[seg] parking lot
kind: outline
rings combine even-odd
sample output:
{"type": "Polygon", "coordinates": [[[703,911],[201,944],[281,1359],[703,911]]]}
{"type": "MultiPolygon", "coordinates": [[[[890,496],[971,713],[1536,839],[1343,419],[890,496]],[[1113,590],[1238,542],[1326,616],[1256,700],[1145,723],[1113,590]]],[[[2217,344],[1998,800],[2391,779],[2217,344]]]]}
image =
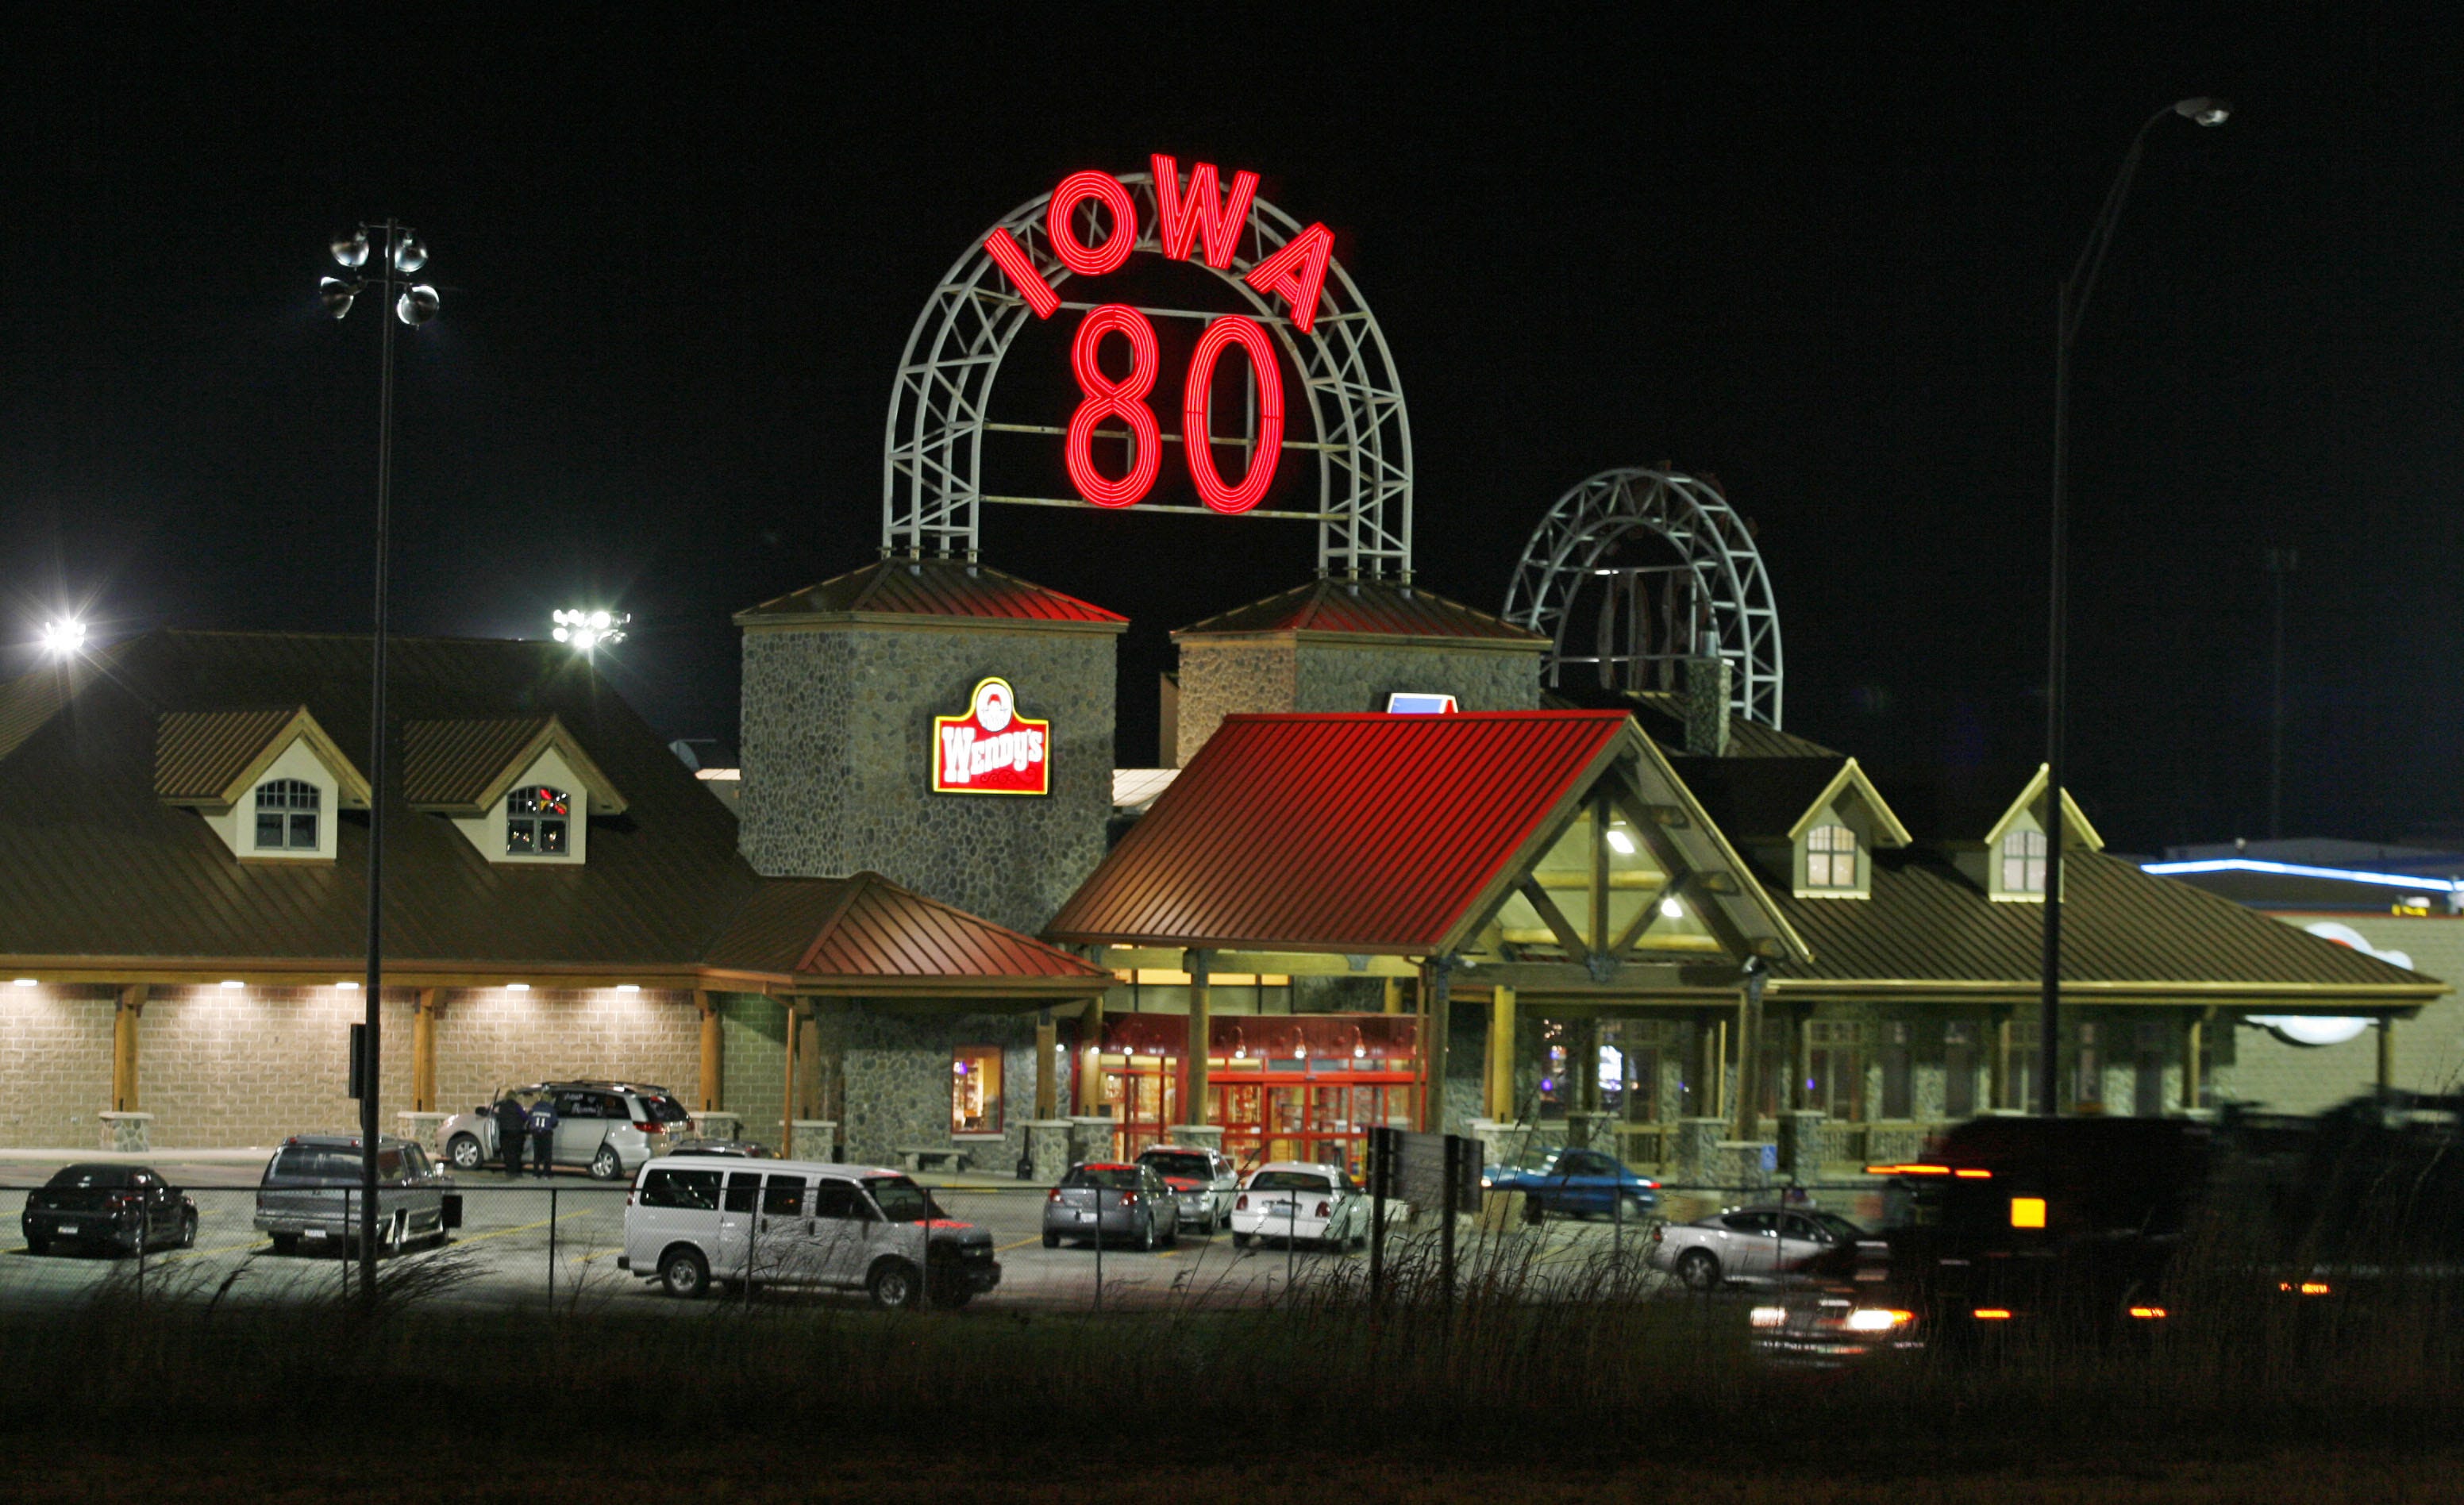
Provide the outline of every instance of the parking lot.
{"type": "MultiPolygon", "coordinates": [[[[956,1183],[923,1178],[949,1215],[989,1230],[1003,1273],[1001,1287],[979,1305],[1046,1310],[1265,1304],[1312,1277],[1365,1275],[1367,1256],[1279,1243],[1237,1250],[1227,1232],[1205,1236],[1184,1229],[1177,1246],[1145,1252],[1114,1245],[1098,1253],[1085,1244],[1042,1247],[1043,1188],[974,1179],[956,1183]]],[[[467,1174],[457,1178],[465,1223],[442,1248],[416,1248],[386,1262],[394,1270],[448,1258],[456,1276],[437,1299],[482,1305],[623,1303],[690,1312],[694,1304],[664,1298],[648,1283],[619,1269],[627,1188],[563,1173],[549,1181],[467,1174]]],[[[342,1293],[352,1266],[336,1248],[278,1255],[251,1225],[261,1161],[223,1157],[188,1162],[166,1156],[150,1162],[197,1204],[200,1229],[193,1249],[152,1251],[143,1264],[146,1279],[250,1302],[329,1298],[342,1293]]],[[[24,1194],[64,1162],[11,1159],[0,1169],[0,1302],[35,1305],[80,1300],[109,1281],[134,1279],[138,1261],[79,1252],[33,1255],[18,1233],[24,1194]]],[[[1466,1260],[1509,1258],[1541,1283],[1596,1273],[1602,1261],[1619,1253],[1638,1274],[1649,1227],[1553,1219],[1534,1231],[1519,1225],[1484,1234],[1466,1221],[1461,1250],[1466,1260]]],[[[1391,1233],[1389,1250],[1407,1255],[1432,1249],[1432,1230],[1399,1226],[1391,1233]]],[[[1671,1203],[1671,1213],[1691,1216],[1691,1201],[1671,1203]]]]}

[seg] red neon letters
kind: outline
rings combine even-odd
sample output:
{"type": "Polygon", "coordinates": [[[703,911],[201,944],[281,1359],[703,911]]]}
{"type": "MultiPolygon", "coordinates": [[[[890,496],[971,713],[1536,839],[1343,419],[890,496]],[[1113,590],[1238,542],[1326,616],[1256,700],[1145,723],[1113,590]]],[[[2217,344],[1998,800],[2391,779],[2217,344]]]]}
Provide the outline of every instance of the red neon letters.
{"type": "Polygon", "coordinates": [[[1143,401],[1156,381],[1158,357],[1155,331],[1145,316],[1128,305],[1105,304],[1089,311],[1074,339],[1071,353],[1073,372],[1085,396],[1071,416],[1065,444],[1065,461],[1069,476],[1083,498],[1099,507],[1117,508],[1133,504],[1152,489],[1160,468],[1160,437],[1155,417],[1143,401]],[[1109,415],[1128,424],[1134,453],[1130,471],[1117,481],[1105,476],[1093,465],[1090,447],[1097,425],[1109,415]],[[1097,361],[1098,348],[1105,334],[1121,331],[1131,343],[1132,368],[1127,378],[1117,382],[1105,374],[1097,361]]]}
{"type": "Polygon", "coordinates": [[[1289,307],[1295,328],[1304,333],[1310,333],[1331,255],[1332,235],[1322,223],[1314,223],[1273,255],[1254,266],[1242,279],[1260,293],[1282,296],[1289,307]]]}
{"type": "Polygon", "coordinates": [[[1089,277],[1105,275],[1123,265],[1134,248],[1138,233],[1134,205],[1128,188],[1111,175],[1089,169],[1068,175],[1054,190],[1047,209],[1046,231],[1056,255],[1074,274],[1089,277]],[[1100,200],[1110,211],[1111,227],[1107,239],[1098,247],[1090,248],[1079,240],[1071,221],[1077,206],[1088,199],[1100,200]]]}
{"type": "Polygon", "coordinates": [[[1059,296],[1035,269],[1027,254],[1006,229],[997,229],[985,239],[984,248],[991,258],[1007,277],[1040,320],[1049,318],[1060,306],[1059,296]]]}
{"type": "Polygon", "coordinates": [[[1225,515],[1238,515],[1257,506],[1271,483],[1279,455],[1284,425],[1283,392],[1273,342],[1263,327],[1250,318],[1232,314],[1210,321],[1194,351],[1184,389],[1182,436],[1191,477],[1205,506],[1225,515]],[[1243,480],[1236,486],[1226,486],[1214,465],[1209,421],[1213,377],[1224,347],[1239,343],[1247,354],[1257,383],[1259,420],[1257,444],[1243,480]]]}
{"type": "Polygon", "coordinates": [[[1218,197],[1218,169],[1214,164],[1194,164],[1186,195],[1180,191],[1177,160],[1171,156],[1156,154],[1150,159],[1158,210],[1158,241],[1166,257],[1187,260],[1195,238],[1202,230],[1205,264],[1218,269],[1228,268],[1252,205],[1258,182],[1256,173],[1236,170],[1228,195],[1218,197]]]}

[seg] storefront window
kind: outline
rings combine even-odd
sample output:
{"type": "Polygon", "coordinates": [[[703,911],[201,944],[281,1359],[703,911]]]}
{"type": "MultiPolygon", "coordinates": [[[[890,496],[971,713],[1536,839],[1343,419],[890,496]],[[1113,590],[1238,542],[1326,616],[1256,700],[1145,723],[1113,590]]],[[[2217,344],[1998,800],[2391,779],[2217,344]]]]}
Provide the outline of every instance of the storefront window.
{"type": "Polygon", "coordinates": [[[952,1085],[952,1131],[953,1135],[996,1134],[1002,1133],[1002,1054],[997,1047],[961,1047],[954,1052],[952,1085]]]}
{"type": "Polygon", "coordinates": [[[1977,1049],[1976,1044],[1977,1026],[1965,1021],[1946,1024],[1944,1033],[1945,1086],[1945,1112],[1947,1117],[1957,1119],[1972,1117],[1976,1111],[1977,1049]]]}

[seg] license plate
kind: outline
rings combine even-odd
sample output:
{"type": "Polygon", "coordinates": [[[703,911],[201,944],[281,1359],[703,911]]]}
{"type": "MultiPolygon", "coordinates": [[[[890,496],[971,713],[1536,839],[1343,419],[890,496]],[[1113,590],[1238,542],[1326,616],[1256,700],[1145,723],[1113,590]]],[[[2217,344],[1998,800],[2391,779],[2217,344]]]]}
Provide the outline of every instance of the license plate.
{"type": "Polygon", "coordinates": [[[1080,1222],[1091,1221],[1097,1218],[1098,1214],[1086,1211],[1078,1211],[1072,1214],[1080,1222]]]}
{"type": "Polygon", "coordinates": [[[57,1228],[57,1233],[61,1235],[77,1235],[79,1231],[79,1226],[75,1224],[59,1224],[57,1228]]]}

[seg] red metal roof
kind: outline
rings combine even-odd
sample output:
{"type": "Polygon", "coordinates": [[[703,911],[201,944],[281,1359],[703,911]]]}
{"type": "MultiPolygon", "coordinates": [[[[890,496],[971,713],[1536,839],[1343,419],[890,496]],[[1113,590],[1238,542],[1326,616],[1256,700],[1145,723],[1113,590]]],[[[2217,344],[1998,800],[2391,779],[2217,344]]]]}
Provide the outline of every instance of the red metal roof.
{"type": "Polygon", "coordinates": [[[1632,723],[1624,712],[1536,711],[1428,716],[1350,715],[1233,715],[1057,915],[1045,934],[1063,941],[1421,955],[1438,950],[1513,857],[1572,797],[1632,723]]]}
{"type": "Polygon", "coordinates": [[[986,566],[946,560],[884,561],[752,607],[735,616],[740,626],[821,616],[916,615],[1093,624],[1126,625],[1126,618],[1092,604],[986,566]]]}
{"type": "Polygon", "coordinates": [[[1112,974],[1058,948],[898,886],[877,873],[865,872],[847,878],[770,878],[749,897],[706,957],[711,965],[814,981],[844,979],[879,983],[1032,985],[1045,982],[1108,986],[1112,974]]]}
{"type": "Polygon", "coordinates": [[[1297,631],[1489,640],[1500,645],[1545,647],[1547,638],[1419,587],[1388,582],[1320,579],[1292,590],[1219,614],[1173,632],[1175,640],[1186,635],[1268,633],[1297,631]]]}

